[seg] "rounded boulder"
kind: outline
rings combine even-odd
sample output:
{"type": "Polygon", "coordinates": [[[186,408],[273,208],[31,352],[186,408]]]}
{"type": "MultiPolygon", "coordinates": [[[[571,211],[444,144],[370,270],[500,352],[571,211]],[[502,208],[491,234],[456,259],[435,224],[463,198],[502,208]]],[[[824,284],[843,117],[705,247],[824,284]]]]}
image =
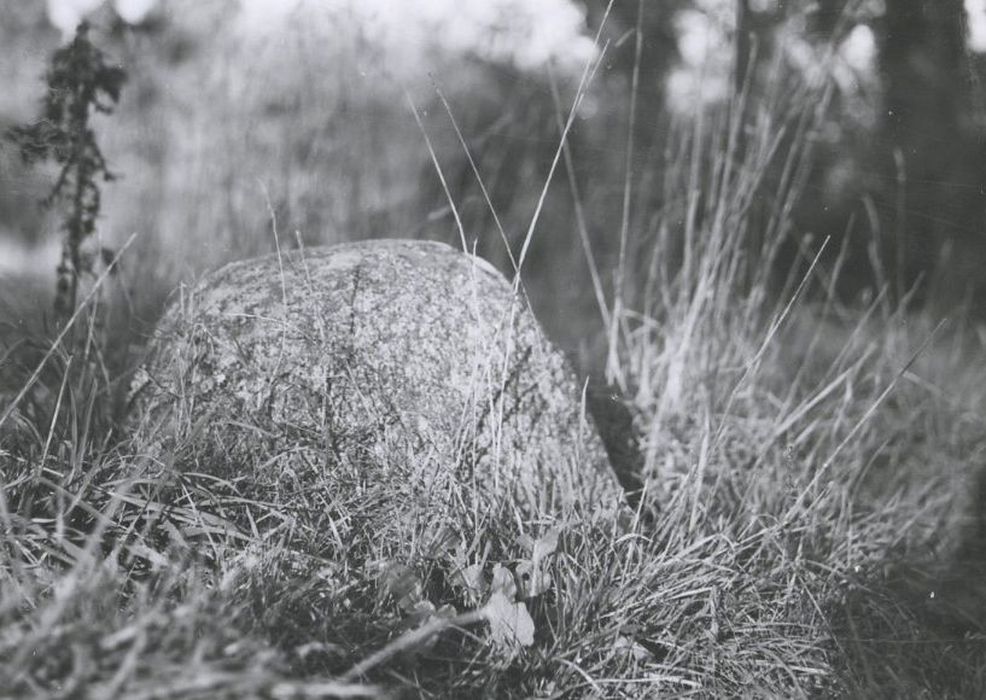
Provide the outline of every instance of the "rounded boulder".
{"type": "Polygon", "coordinates": [[[584,413],[583,387],[560,352],[554,348],[513,286],[487,262],[440,243],[408,240],[374,240],[277,254],[228,264],[178,296],[164,314],[132,387],[131,425],[140,445],[181,452],[198,470],[226,479],[247,477],[262,485],[326,483],[303,475],[332,473],[339,488],[358,489],[369,480],[385,480],[412,500],[425,494],[496,508],[514,508],[527,515],[587,510],[612,511],[623,497],[594,424],[584,413]]]}

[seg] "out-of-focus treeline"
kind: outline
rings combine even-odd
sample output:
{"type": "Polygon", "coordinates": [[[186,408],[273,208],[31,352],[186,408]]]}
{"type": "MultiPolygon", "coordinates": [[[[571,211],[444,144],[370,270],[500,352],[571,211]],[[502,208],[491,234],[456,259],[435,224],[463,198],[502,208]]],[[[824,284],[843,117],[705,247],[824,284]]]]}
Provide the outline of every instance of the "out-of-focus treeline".
{"type": "MultiPolygon", "coordinates": [[[[970,0],[901,1],[859,0],[615,0],[595,48],[591,42],[607,10],[603,0],[393,3],[159,0],[138,20],[107,2],[90,13],[93,40],[130,75],[117,113],[96,123],[110,169],[121,177],[105,187],[100,236],[111,246],[138,232],[130,273],[141,284],[132,297],[152,308],[167,287],[222,261],[273,249],[272,211],[282,246],[369,237],[421,236],[459,243],[458,215],[469,244],[509,271],[508,251],[450,117],[457,122],[514,255],[525,239],[586,62],[602,53],[569,133],[571,173],[561,157],[524,266],[532,299],[556,335],[578,337],[595,304],[577,231],[581,220],[608,286],[625,214],[631,240],[654,235],[683,204],[669,201],[662,174],[698,134],[699,114],[724,113],[734,85],[745,89],[747,114],[769,109],[793,116],[826,110],[809,134],[814,161],[780,267],[802,264],[799,245],[828,236],[850,251],[841,293],[849,300],[887,284],[891,295],[953,304],[972,298],[986,309],[986,171],[983,57],[972,39],[985,8],[970,0]],[[426,133],[446,184],[437,176],[426,133]]],[[[44,62],[65,37],[52,23],[52,2],[0,2],[0,72],[7,88],[0,99],[0,128],[34,119],[43,89],[44,62]]],[[[58,239],[57,218],[34,205],[50,186],[53,172],[24,166],[10,143],[0,146],[0,255],[8,258],[0,274],[17,275],[16,266],[43,254],[36,248],[15,263],[12,251],[58,239]]],[[[765,176],[757,206],[770,216],[772,184],[783,175],[783,153],[765,176]]]]}
{"type": "MultiPolygon", "coordinates": [[[[899,298],[911,291],[915,302],[932,296],[948,305],[975,293],[978,309],[986,311],[986,103],[982,79],[986,72],[986,3],[957,0],[929,2],[884,2],[880,0],[733,0],[727,2],[681,0],[657,4],[645,2],[638,142],[643,146],[663,139],[665,116],[676,107],[668,89],[696,76],[687,74],[689,48],[681,42],[699,12],[718,22],[713,39],[729,39],[710,48],[720,55],[705,58],[703,78],[714,99],[731,79],[735,86],[749,85],[748,109],[761,108],[775,91],[794,90],[800,81],[831,80],[832,96],[822,127],[814,134],[816,166],[795,216],[801,234],[832,235],[837,244],[847,235],[852,253],[842,288],[849,297],[874,283],[874,263],[885,267],[891,294],[899,298]]],[[[635,25],[638,3],[618,3],[614,7],[614,33],[635,25]]],[[[621,74],[631,74],[635,48],[627,42],[616,48],[613,64],[621,74]]],[[[597,21],[601,11],[597,5],[589,15],[597,21]]]]}

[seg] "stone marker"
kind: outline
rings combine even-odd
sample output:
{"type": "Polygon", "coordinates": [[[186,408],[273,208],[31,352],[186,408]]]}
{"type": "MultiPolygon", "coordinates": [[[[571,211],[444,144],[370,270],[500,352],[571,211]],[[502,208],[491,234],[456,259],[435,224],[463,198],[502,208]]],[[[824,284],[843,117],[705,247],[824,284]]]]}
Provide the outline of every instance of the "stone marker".
{"type": "Polygon", "coordinates": [[[485,261],[440,243],[409,240],[375,240],[273,255],[229,264],[182,293],[166,312],[133,385],[131,421],[138,445],[164,452],[178,448],[193,457],[196,469],[230,480],[247,474],[259,484],[273,485],[286,480],[316,483],[303,475],[330,470],[355,488],[371,479],[389,480],[410,497],[453,498],[493,509],[515,507],[525,516],[586,511],[610,514],[624,498],[594,424],[584,417],[582,385],[504,277],[485,261]]]}

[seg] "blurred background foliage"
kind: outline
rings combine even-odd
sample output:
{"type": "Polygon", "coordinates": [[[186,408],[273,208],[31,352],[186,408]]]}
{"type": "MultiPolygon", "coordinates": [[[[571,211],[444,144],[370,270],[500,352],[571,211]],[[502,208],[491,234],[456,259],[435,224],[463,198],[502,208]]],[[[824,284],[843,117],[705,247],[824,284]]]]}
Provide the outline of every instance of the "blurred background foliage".
{"type": "MultiPolygon", "coordinates": [[[[168,289],[224,261],[273,250],[271,211],[283,247],[365,238],[419,236],[459,243],[455,217],[428,151],[427,134],[470,244],[508,273],[507,244],[517,256],[557,151],[561,131],[586,66],[601,55],[569,132],[572,172],[562,163],[552,180],[524,270],[531,299],[551,334],[570,347],[588,335],[595,303],[577,230],[580,216],[609,291],[624,216],[632,241],[652,237],[682,203],[667,201],[661,178],[701,115],[725,109],[734,85],[748,85],[747,109],[797,113],[811,107],[826,110],[810,136],[815,162],[793,216],[795,231],[778,262],[778,278],[785,278],[806,242],[830,236],[850,252],[840,292],[846,301],[869,298],[885,280],[894,298],[948,307],[965,303],[986,310],[984,51],[986,47],[986,4],[980,0],[717,0],[615,1],[607,20],[604,0],[436,0],[403,4],[384,0],[116,0],[0,1],[0,72],[7,89],[0,94],[0,128],[31,122],[39,111],[46,60],[85,16],[93,23],[92,38],[129,76],[116,115],[94,119],[105,156],[119,179],[105,188],[98,244],[113,247],[137,231],[139,239],[125,266],[128,300],[139,318],[151,321],[168,289]],[[506,236],[501,236],[450,118],[461,130],[506,236]],[[829,101],[805,105],[806,87],[830,86],[829,101]]],[[[35,205],[51,186],[53,172],[23,165],[14,147],[4,142],[0,153],[0,315],[17,322],[49,304],[58,248],[58,218],[35,205]]],[[[778,189],[767,184],[755,200],[767,221],[778,189]]],[[[767,171],[767,183],[781,176],[783,161],[767,171]]]]}

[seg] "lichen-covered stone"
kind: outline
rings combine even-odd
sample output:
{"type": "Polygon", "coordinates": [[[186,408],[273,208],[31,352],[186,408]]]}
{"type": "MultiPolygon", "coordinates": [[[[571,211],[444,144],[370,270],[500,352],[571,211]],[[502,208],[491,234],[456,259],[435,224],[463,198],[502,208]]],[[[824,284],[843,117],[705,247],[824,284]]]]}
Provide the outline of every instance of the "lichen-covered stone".
{"type": "Polygon", "coordinates": [[[376,240],[268,256],[227,265],[181,295],[166,313],[135,382],[131,423],[139,443],[174,450],[177,445],[194,456],[196,469],[227,479],[244,476],[269,485],[297,478],[300,472],[333,470],[356,484],[386,478],[413,500],[428,492],[486,506],[516,508],[526,515],[581,509],[611,511],[623,497],[595,427],[584,416],[581,385],[510,284],[488,263],[440,243],[405,240],[376,240]]]}

